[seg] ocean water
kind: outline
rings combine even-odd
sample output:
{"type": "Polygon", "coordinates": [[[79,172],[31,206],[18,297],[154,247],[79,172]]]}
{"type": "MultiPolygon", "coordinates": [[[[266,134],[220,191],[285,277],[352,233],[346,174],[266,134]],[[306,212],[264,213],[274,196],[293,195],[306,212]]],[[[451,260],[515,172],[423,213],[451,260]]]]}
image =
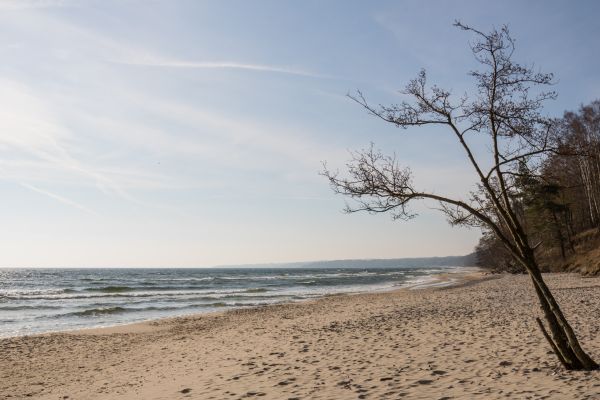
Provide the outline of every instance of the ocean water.
{"type": "Polygon", "coordinates": [[[241,268],[163,269],[0,269],[0,337],[5,337],[92,327],[109,326],[159,318],[310,299],[336,293],[351,293],[386,290],[397,287],[421,285],[434,281],[434,275],[445,272],[457,272],[461,267],[391,267],[387,268],[241,268]]]}

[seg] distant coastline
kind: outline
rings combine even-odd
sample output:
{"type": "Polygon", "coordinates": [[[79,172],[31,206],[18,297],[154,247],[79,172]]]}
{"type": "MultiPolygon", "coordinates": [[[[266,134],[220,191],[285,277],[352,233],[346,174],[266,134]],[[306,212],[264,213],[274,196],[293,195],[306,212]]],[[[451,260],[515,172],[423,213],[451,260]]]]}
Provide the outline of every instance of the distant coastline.
{"type": "Polygon", "coordinates": [[[413,268],[439,266],[459,267],[466,266],[475,266],[476,262],[475,253],[461,256],[414,257],[381,259],[350,259],[330,260],[310,261],[300,262],[278,263],[243,264],[235,265],[220,265],[213,268],[306,268],[308,269],[317,268],[397,268],[407,267],[413,268]]]}

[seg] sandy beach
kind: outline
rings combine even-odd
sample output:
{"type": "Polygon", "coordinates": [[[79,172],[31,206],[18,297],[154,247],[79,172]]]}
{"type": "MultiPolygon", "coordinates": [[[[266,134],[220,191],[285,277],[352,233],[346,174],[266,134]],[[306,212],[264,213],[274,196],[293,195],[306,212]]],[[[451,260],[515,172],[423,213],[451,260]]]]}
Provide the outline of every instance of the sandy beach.
{"type": "MultiPolygon", "coordinates": [[[[368,294],[332,296],[314,301],[239,310],[92,330],[4,339],[0,340],[0,398],[77,399],[413,399],[600,399],[600,372],[567,372],[562,369],[536,326],[534,317],[540,313],[527,276],[470,274],[455,286],[368,294]]],[[[551,274],[546,278],[589,353],[600,360],[600,280],[571,274],[551,274]]]]}

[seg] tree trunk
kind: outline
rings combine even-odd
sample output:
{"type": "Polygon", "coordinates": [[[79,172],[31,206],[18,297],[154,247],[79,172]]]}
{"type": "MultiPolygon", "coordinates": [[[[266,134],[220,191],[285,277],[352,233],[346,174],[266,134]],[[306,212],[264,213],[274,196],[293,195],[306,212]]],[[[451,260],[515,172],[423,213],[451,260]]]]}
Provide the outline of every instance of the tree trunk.
{"type": "Polygon", "coordinates": [[[572,237],[573,235],[572,221],[570,208],[569,210],[563,214],[566,228],[567,243],[569,246],[570,251],[574,254],[575,253],[575,249],[572,237]]]}
{"type": "Polygon", "coordinates": [[[566,260],[566,254],[564,240],[565,242],[562,232],[559,221],[556,214],[556,211],[551,211],[553,219],[555,235],[559,243],[560,247],[562,260],[566,260]]]}
{"type": "Polygon", "coordinates": [[[531,278],[542,309],[551,334],[549,334],[539,318],[537,320],[539,326],[562,365],[568,370],[594,370],[599,369],[599,365],[582,349],[576,336],[572,328],[567,321],[554,297],[543,280],[542,275],[536,262],[531,253],[523,262],[531,278]]]}
{"type": "Polygon", "coordinates": [[[588,169],[584,159],[583,160],[580,156],[579,160],[579,164],[581,176],[587,200],[588,200],[589,218],[592,226],[596,226],[596,217],[592,194],[591,181],[589,177],[588,169]]]}

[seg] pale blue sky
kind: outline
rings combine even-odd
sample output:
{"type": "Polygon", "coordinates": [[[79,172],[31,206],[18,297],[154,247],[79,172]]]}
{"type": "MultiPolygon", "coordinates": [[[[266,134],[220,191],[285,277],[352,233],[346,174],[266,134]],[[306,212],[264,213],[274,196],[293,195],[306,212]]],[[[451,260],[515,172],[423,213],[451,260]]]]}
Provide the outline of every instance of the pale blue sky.
{"type": "Polygon", "coordinates": [[[396,92],[424,66],[432,81],[460,93],[470,87],[466,71],[474,66],[467,44],[471,37],[451,26],[455,18],[484,30],[507,23],[517,40],[516,59],[557,74],[559,98],[546,109],[553,116],[599,97],[600,87],[599,2],[515,1],[166,1],[0,0],[0,222],[0,266],[197,266],[351,258],[379,258],[468,254],[473,249],[480,232],[449,227],[441,215],[426,206],[415,207],[421,216],[409,222],[394,222],[386,215],[341,214],[345,199],[332,194],[326,181],[317,174],[324,159],[333,167],[342,167],[349,149],[364,148],[372,141],[384,151],[396,151],[403,163],[412,166],[417,184],[440,193],[459,194],[472,186],[472,176],[451,136],[434,130],[400,131],[368,115],[344,95],[359,88],[375,102],[397,101],[396,92]]]}

